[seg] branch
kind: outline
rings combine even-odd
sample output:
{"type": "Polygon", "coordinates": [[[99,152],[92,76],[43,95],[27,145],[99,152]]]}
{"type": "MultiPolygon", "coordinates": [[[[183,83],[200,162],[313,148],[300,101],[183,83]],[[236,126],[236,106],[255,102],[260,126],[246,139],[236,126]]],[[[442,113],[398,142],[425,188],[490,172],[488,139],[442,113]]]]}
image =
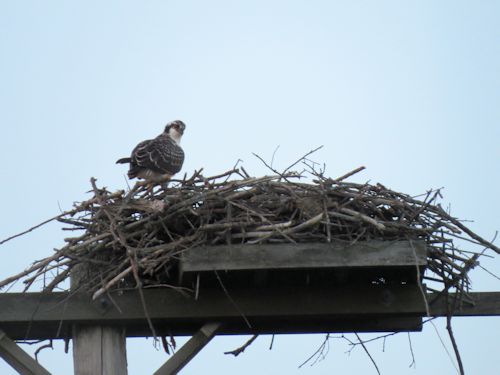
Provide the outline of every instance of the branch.
{"type": "Polygon", "coordinates": [[[244,344],[240,347],[234,350],[225,352],[223,353],[227,355],[231,354],[235,356],[236,357],[240,354],[244,352],[246,348],[252,344],[258,336],[257,334],[255,335],[254,335],[244,344]]]}
{"type": "Polygon", "coordinates": [[[354,333],[359,342],[370,359],[374,366],[378,374],[379,375],[381,374],[377,365],[373,358],[367,349],[364,343],[356,332],[354,333]]]}
{"type": "Polygon", "coordinates": [[[304,155],[288,167],[282,172],[283,176],[289,170],[301,161],[305,159],[308,156],[321,149],[322,147],[323,149],[323,145],[320,146],[310,151],[304,155]]]}

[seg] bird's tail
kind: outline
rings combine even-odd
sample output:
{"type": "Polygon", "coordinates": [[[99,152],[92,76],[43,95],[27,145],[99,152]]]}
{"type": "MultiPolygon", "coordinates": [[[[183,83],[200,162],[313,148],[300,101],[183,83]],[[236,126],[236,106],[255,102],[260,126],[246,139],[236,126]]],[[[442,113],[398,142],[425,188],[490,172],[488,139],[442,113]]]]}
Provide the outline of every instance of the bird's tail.
{"type": "Polygon", "coordinates": [[[122,164],[129,163],[131,162],[131,158],[129,157],[125,157],[127,158],[122,158],[116,161],[116,164],[122,164]]]}

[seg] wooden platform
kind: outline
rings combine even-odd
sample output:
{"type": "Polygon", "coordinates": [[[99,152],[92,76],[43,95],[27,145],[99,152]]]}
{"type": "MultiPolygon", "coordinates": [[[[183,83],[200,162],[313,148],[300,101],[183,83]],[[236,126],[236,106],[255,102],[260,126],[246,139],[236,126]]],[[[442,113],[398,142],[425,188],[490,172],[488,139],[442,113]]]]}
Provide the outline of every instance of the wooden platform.
{"type": "MultiPolygon", "coordinates": [[[[422,292],[417,282],[417,268],[422,272],[426,264],[425,244],[418,241],[369,241],[348,245],[336,243],[261,245],[240,245],[201,247],[184,252],[179,264],[183,286],[192,290],[181,293],[174,289],[144,289],[147,310],[158,334],[191,335],[204,324],[211,321],[223,323],[218,334],[270,333],[415,331],[421,329],[421,317],[426,314],[422,292]]],[[[22,339],[62,338],[71,336],[70,327],[75,324],[98,324],[125,326],[128,336],[146,336],[151,333],[142,304],[137,291],[116,292],[92,302],[88,295],[59,293],[0,294],[0,326],[11,338],[22,339]]]]}
{"type": "Polygon", "coordinates": [[[337,242],[329,243],[277,244],[247,245],[206,246],[191,249],[182,253],[179,267],[181,284],[194,288],[201,281],[203,285],[217,286],[221,279],[226,283],[236,287],[253,285],[260,287],[281,285],[296,286],[352,285],[363,284],[368,285],[374,283],[417,284],[418,275],[423,275],[427,264],[425,243],[421,241],[361,241],[351,245],[337,242]]]}
{"type": "MultiPolygon", "coordinates": [[[[421,278],[426,266],[426,248],[422,241],[371,241],[352,245],[338,244],[234,245],[198,248],[184,252],[179,260],[179,284],[174,288],[158,288],[138,290],[114,291],[92,301],[90,295],[81,293],[0,293],[0,356],[24,374],[49,374],[37,362],[25,353],[11,340],[59,339],[79,338],[73,334],[109,332],[109,337],[119,338],[123,345],[119,347],[110,341],[103,347],[103,340],[96,335],[93,344],[85,345],[74,356],[87,372],[86,362],[80,360],[90,352],[99,354],[101,359],[107,363],[114,358],[116,363],[124,363],[125,337],[152,336],[151,322],[157,336],[194,335],[191,339],[157,371],[155,375],[174,374],[181,368],[216,334],[272,334],[340,332],[392,332],[421,330],[423,316],[445,316],[449,313],[445,295],[426,294],[421,278]]],[[[475,316],[500,315],[500,293],[471,293],[453,313],[454,316],[475,316]]],[[[95,372],[100,372],[99,360],[95,372]]],[[[124,373],[122,368],[116,374],[124,373]]]]}

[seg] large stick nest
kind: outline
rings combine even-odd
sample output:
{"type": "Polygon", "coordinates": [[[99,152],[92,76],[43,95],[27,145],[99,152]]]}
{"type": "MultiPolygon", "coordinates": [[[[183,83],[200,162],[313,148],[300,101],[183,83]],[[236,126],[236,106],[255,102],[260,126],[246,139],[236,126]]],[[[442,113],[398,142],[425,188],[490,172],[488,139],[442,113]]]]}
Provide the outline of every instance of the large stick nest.
{"type": "Polygon", "coordinates": [[[316,242],[341,241],[348,244],[358,241],[377,239],[387,240],[424,239],[428,250],[428,266],[424,279],[432,280],[442,291],[454,287],[460,290],[468,288],[468,273],[477,263],[479,257],[488,249],[500,252],[499,248],[475,234],[436,203],[441,191],[434,190],[417,197],[394,191],[380,184],[364,184],[345,182],[346,178],[363,168],[356,170],[338,179],[327,178],[320,173],[311,172],[312,182],[304,182],[304,175],[289,173],[250,178],[242,168],[232,170],[220,175],[206,178],[196,171],[191,178],[172,182],[168,188],[157,187],[151,191],[139,185],[127,192],[121,191],[113,192],[97,187],[95,179],[91,180],[93,197],[54,219],[71,226],[65,230],[82,230],[83,234],[65,240],[66,244],[51,256],[36,262],[28,269],[0,283],[0,287],[22,278],[28,290],[36,280],[43,280],[43,290],[51,291],[68,278],[75,266],[86,264],[99,271],[98,276],[88,280],[83,287],[97,296],[109,290],[126,286],[141,287],[152,285],[164,285],[176,266],[176,261],[183,250],[202,245],[316,242]],[[476,251],[456,248],[456,239],[481,250],[476,251]]]}

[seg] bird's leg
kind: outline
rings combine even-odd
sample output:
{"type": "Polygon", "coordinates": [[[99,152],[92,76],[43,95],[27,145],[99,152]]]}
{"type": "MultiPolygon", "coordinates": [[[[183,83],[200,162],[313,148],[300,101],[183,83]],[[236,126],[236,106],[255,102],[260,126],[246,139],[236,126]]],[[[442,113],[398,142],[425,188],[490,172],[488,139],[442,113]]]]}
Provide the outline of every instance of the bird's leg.
{"type": "Polygon", "coordinates": [[[147,193],[144,195],[149,195],[149,196],[152,200],[154,197],[154,192],[153,192],[155,185],[155,183],[149,183],[145,186],[147,186],[147,190],[146,188],[147,193]]]}
{"type": "Polygon", "coordinates": [[[153,197],[153,189],[155,184],[149,181],[145,180],[139,180],[141,181],[137,181],[133,189],[133,190],[138,191],[145,190],[145,194],[142,194],[141,198],[144,198],[148,196],[153,197]]]}
{"type": "Polygon", "coordinates": [[[167,189],[171,178],[169,177],[167,177],[163,179],[160,184],[161,184],[162,189],[165,190],[167,189]]]}

